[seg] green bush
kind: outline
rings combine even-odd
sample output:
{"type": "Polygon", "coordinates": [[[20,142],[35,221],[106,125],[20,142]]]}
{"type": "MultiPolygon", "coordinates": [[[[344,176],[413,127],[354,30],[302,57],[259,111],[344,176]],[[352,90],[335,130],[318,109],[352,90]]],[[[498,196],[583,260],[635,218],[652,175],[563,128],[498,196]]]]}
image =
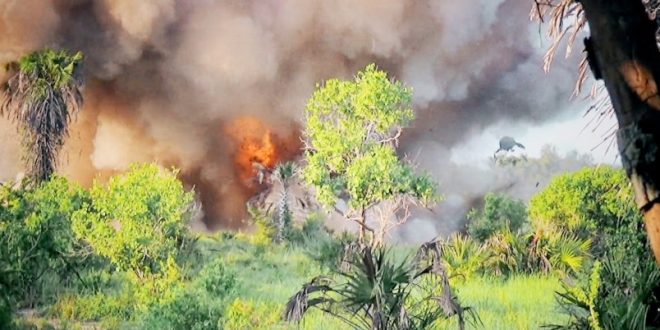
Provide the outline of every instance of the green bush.
{"type": "Polygon", "coordinates": [[[152,164],[132,166],[130,172],[120,176],[111,178],[106,187],[96,182],[90,192],[93,200],[81,210],[75,213],[73,224],[76,235],[88,242],[99,254],[107,258],[120,270],[130,270],[141,276],[147,273],[158,273],[163,263],[170,257],[176,257],[188,238],[187,214],[193,198],[192,194],[184,190],[181,182],[177,180],[175,172],[165,171],[152,164]]]}
{"type": "Polygon", "coordinates": [[[16,187],[6,184],[0,186],[0,258],[0,293],[11,299],[12,303],[21,302],[32,305],[42,289],[41,280],[47,276],[53,275],[65,279],[75,272],[80,260],[84,260],[81,247],[71,229],[69,216],[80,208],[88,197],[83,190],[60,177],[54,177],[49,181],[33,187],[20,186],[16,187]]]}
{"type": "Polygon", "coordinates": [[[487,252],[488,256],[484,263],[485,270],[490,273],[497,276],[506,275],[506,276],[522,272],[527,272],[531,271],[528,266],[528,251],[529,235],[525,235],[518,233],[514,233],[507,229],[496,232],[489,237],[484,244],[484,248],[487,252]]]}
{"type": "Polygon", "coordinates": [[[125,320],[129,320],[135,313],[135,302],[129,291],[122,291],[115,294],[105,293],[100,293],[89,295],[85,295],[67,294],[60,297],[51,310],[51,315],[61,320],[74,321],[95,321],[118,322],[125,320]]]}
{"type": "Polygon", "coordinates": [[[237,281],[236,274],[228,270],[222,259],[218,258],[210,263],[201,271],[197,280],[209,295],[220,298],[231,296],[234,292],[237,285],[237,281]]]}
{"type": "Polygon", "coordinates": [[[545,190],[532,199],[530,209],[535,238],[538,243],[535,248],[537,257],[543,254],[537,252],[545,249],[550,263],[563,262],[567,267],[563,270],[575,273],[575,265],[580,264],[588,266],[591,262],[582,258],[576,258],[577,252],[585,249],[584,242],[593,240],[593,246],[588,250],[595,259],[595,265],[603,266],[582,267],[577,283],[569,283],[560,294],[560,301],[565,310],[571,317],[571,326],[575,327],[596,325],[608,329],[656,327],[660,324],[658,309],[660,302],[658,295],[660,284],[660,273],[649,251],[640,213],[635,207],[632,190],[623,170],[602,166],[596,168],[587,168],[555,178],[545,190]],[[591,288],[597,284],[597,289],[591,288]],[[557,242],[553,248],[553,241],[557,242]]]}
{"type": "Polygon", "coordinates": [[[218,328],[222,329],[231,330],[266,329],[270,329],[280,322],[281,309],[276,303],[267,303],[237,298],[227,307],[225,318],[218,322],[218,328]]]}
{"type": "Polygon", "coordinates": [[[200,290],[194,289],[187,289],[179,292],[169,301],[153,306],[141,322],[141,329],[155,329],[190,330],[218,329],[218,324],[222,314],[223,305],[217,303],[212,300],[208,299],[206,294],[200,290]]]}
{"type": "Polygon", "coordinates": [[[488,251],[478,242],[469,236],[458,234],[453,234],[444,242],[442,254],[449,276],[458,280],[466,280],[484,271],[485,264],[488,257],[488,251]]]}
{"type": "Polygon", "coordinates": [[[4,297],[0,296],[0,328],[5,329],[9,329],[12,325],[12,313],[13,313],[10,302],[6,299],[4,297]]]}
{"type": "Polygon", "coordinates": [[[516,233],[521,230],[527,221],[527,212],[525,204],[520,200],[516,200],[502,194],[490,193],[484,197],[485,204],[483,211],[472,210],[468,215],[469,222],[468,225],[468,232],[470,236],[482,242],[498,232],[506,230],[516,233]]]}
{"type": "MultiPolygon", "coordinates": [[[[547,188],[532,198],[530,202],[530,215],[534,232],[542,232],[547,236],[559,233],[567,233],[581,239],[595,239],[592,249],[593,255],[600,256],[608,253],[613,244],[625,243],[611,241],[623,239],[622,233],[631,238],[639,236],[642,223],[641,216],[634,204],[633,193],[624,171],[605,166],[594,168],[586,168],[576,172],[562,175],[553,179],[547,188]]],[[[644,249],[643,245],[636,243],[626,249],[644,249]]]]}

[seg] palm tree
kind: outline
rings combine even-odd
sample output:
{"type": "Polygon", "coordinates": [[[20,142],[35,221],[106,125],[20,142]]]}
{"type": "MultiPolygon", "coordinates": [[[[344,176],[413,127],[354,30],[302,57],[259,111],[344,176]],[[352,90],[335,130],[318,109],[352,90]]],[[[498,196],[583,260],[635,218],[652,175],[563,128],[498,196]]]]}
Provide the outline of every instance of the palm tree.
{"type": "Polygon", "coordinates": [[[337,271],[334,277],[319,276],[303,286],[302,290],[291,297],[285,308],[284,317],[286,321],[300,322],[308,310],[315,308],[335,317],[354,329],[386,330],[391,329],[407,330],[412,329],[427,329],[435,325],[441,319],[458,316],[460,329],[464,328],[463,312],[469,312],[477,320],[476,316],[471,309],[460,306],[449,286],[447,274],[440,260],[442,252],[437,244],[426,244],[420,250],[415,260],[393,258],[391,251],[382,247],[374,248],[365,245],[359,252],[352,254],[351,267],[345,271],[337,271]]]}
{"type": "Polygon", "coordinates": [[[295,174],[296,170],[295,164],[292,162],[287,162],[278,165],[274,172],[275,179],[281,183],[281,190],[277,205],[276,225],[277,227],[276,241],[280,242],[284,240],[287,231],[292,219],[292,214],[288,203],[289,197],[289,189],[291,181],[295,174]]]}
{"type": "Polygon", "coordinates": [[[48,180],[57,167],[58,155],[62,148],[69,131],[72,115],[78,112],[82,105],[82,81],[78,75],[83,55],[79,52],[73,55],[65,51],[44,50],[29,54],[10,66],[9,69],[15,72],[8,81],[4,89],[5,93],[5,99],[0,107],[0,115],[6,115],[18,123],[24,150],[24,158],[27,168],[28,176],[37,182],[48,180]]]}

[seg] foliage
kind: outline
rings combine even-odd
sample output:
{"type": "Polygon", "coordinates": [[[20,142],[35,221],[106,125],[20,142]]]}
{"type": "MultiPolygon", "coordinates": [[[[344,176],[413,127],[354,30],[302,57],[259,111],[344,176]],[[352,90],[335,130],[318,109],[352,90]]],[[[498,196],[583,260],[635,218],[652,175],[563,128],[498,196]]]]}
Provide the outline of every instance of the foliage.
{"type": "Polygon", "coordinates": [[[21,59],[14,67],[16,72],[9,80],[5,88],[6,97],[0,108],[0,114],[6,114],[19,124],[20,131],[22,135],[22,145],[25,150],[24,159],[28,167],[28,174],[39,182],[47,180],[55,170],[59,153],[68,134],[72,115],[76,113],[82,104],[82,81],[77,77],[78,69],[82,60],[82,53],[71,54],[65,51],[56,51],[47,49],[29,54],[21,59]]]}
{"type": "Polygon", "coordinates": [[[369,247],[364,247],[352,255],[351,266],[348,270],[336,272],[335,278],[320,276],[305,284],[301,290],[288,300],[284,317],[288,321],[300,321],[311,308],[316,308],[335,317],[354,329],[422,329],[430,327],[440,318],[457,315],[462,319],[464,310],[457,304],[448,287],[446,275],[440,263],[423,266],[406,258],[397,261],[388,250],[381,248],[373,250],[369,247]],[[422,278],[439,276],[443,279],[425,291],[421,284],[422,278]]]}
{"type": "Polygon", "coordinates": [[[514,233],[507,229],[503,229],[490,236],[483,245],[488,255],[484,263],[484,268],[489,272],[496,276],[507,275],[511,275],[522,272],[532,271],[529,267],[527,244],[529,241],[529,235],[523,235],[514,233]]]}
{"type": "Polygon", "coordinates": [[[660,324],[656,307],[660,305],[656,292],[660,286],[660,274],[647,248],[646,236],[643,231],[641,218],[632,201],[632,192],[623,171],[606,167],[590,168],[556,178],[545,191],[533,198],[530,209],[535,230],[534,256],[553,267],[578,276],[579,283],[568,283],[559,295],[561,305],[567,314],[571,316],[571,325],[595,328],[596,324],[605,329],[643,328],[660,324]],[[579,255],[588,248],[583,244],[593,236],[594,246],[587,249],[596,259],[594,266],[589,271],[589,262],[579,255]],[[562,269],[555,264],[560,262],[565,265],[562,269]],[[593,287],[598,281],[597,292],[593,287]],[[541,257],[544,253],[549,257],[541,257]],[[583,271],[579,270],[581,264],[583,271]]]}
{"type": "Polygon", "coordinates": [[[469,236],[459,234],[455,233],[446,240],[443,247],[443,259],[446,265],[449,276],[453,278],[458,276],[464,280],[466,280],[478,274],[484,270],[484,266],[488,257],[488,251],[476,241],[469,236]]]}
{"type": "Polygon", "coordinates": [[[12,310],[10,302],[4,296],[0,296],[0,327],[4,329],[9,329],[12,325],[12,310]]]}
{"type": "Polygon", "coordinates": [[[85,192],[77,186],[68,183],[66,179],[59,177],[54,178],[35,187],[13,186],[9,183],[0,186],[0,245],[4,248],[0,249],[0,292],[15,300],[22,301],[27,298],[27,304],[32,304],[40,286],[38,282],[46,275],[51,274],[63,277],[59,281],[64,281],[71,273],[75,273],[79,263],[86,260],[82,248],[75,238],[70,226],[70,215],[81,207],[88,198],[85,192]]]}
{"type": "Polygon", "coordinates": [[[219,258],[212,261],[204,267],[200,273],[198,281],[205,291],[210,295],[214,297],[225,297],[233,295],[237,282],[236,275],[227,269],[223,260],[219,258]]]}
{"type": "Polygon", "coordinates": [[[169,258],[175,258],[187,240],[188,236],[186,214],[192,201],[192,194],[185,191],[181,183],[176,177],[176,173],[161,170],[155,165],[134,165],[127,174],[111,178],[106,187],[96,182],[90,192],[92,201],[73,215],[73,227],[76,235],[88,242],[99,254],[107,258],[120,270],[131,270],[141,277],[151,273],[158,273],[169,258]]]}
{"type": "Polygon", "coordinates": [[[148,313],[141,322],[141,329],[147,329],[200,330],[205,329],[217,329],[219,320],[221,319],[223,306],[207,298],[204,292],[200,290],[181,290],[175,294],[173,299],[164,302],[151,308],[148,313]]]}
{"type": "Polygon", "coordinates": [[[572,317],[569,321],[569,326],[577,328],[588,328],[596,330],[602,329],[599,319],[599,314],[596,305],[596,301],[601,283],[600,275],[601,269],[601,264],[597,260],[592,269],[591,275],[587,284],[587,288],[564,286],[565,293],[558,293],[561,308],[564,308],[566,313],[572,317]]]}
{"type": "Polygon", "coordinates": [[[535,232],[543,232],[552,235],[563,232],[573,235],[581,239],[587,239],[597,236],[593,248],[593,253],[598,256],[602,255],[606,252],[604,246],[612,244],[607,241],[616,238],[621,230],[636,234],[639,230],[642,222],[639,213],[634,205],[632,191],[624,171],[605,166],[600,166],[596,168],[586,168],[576,172],[562,175],[553,179],[549,186],[530,201],[530,215],[535,232]]]}
{"type": "Polygon", "coordinates": [[[278,229],[276,225],[272,220],[273,219],[270,213],[266,210],[256,207],[248,206],[248,212],[255,226],[255,231],[249,238],[250,243],[258,247],[262,250],[271,244],[276,240],[278,229]]]}
{"type": "Polygon", "coordinates": [[[436,187],[428,175],[416,176],[410,166],[399,160],[395,149],[401,130],[415,118],[411,107],[412,91],[398,82],[389,80],[385,72],[378,70],[373,63],[357,74],[354,81],[329,80],[322,86],[318,86],[308,103],[306,109],[306,128],[304,133],[307,145],[305,153],[307,164],[302,173],[303,179],[315,188],[318,200],[326,206],[333,207],[339,198],[346,199],[353,210],[357,210],[360,215],[363,226],[365,221],[363,211],[373,205],[400,195],[411,195],[427,204],[437,200],[436,187]]]}
{"type": "Polygon", "coordinates": [[[177,180],[175,172],[165,171],[152,164],[133,165],[128,173],[110,179],[108,184],[104,186],[96,182],[90,191],[91,201],[73,214],[73,229],[77,237],[84,240],[100,255],[108,259],[118,270],[129,271],[129,278],[135,285],[136,299],[143,304],[166,297],[172,285],[178,281],[180,276],[179,260],[193,242],[187,228],[188,214],[193,197],[191,193],[185,191],[181,182],[177,180]]]}
{"type": "Polygon", "coordinates": [[[513,199],[503,194],[489,193],[484,198],[485,203],[483,211],[472,210],[468,215],[469,222],[468,227],[468,233],[474,238],[483,242],[499,231],[507,230],[516,233],[522,229],[527,220],[527,211],[524,203],[520,200],[513,199]]]}
{"type": "Polygon", "coordinates": [[[280,311],[277,305],[237,298],[228,306],[225,318],[218,324],[218,328],[230,330],[259,329],[271,328],[275,325],[280,322],[280,311]]]}
{"type": "Polygon", "coordinates": [[[99,293],[88,295],[81,295],[67,294],[60,297],[55,305],[52,307],[51,314],[61,320],[73,321],[77,320],[92,321],[104,321],[110,323],[114,323],[130,319],[135,312],[135,302],[129,291],[124,291],[116,294],[109,294],[99,293]]]}

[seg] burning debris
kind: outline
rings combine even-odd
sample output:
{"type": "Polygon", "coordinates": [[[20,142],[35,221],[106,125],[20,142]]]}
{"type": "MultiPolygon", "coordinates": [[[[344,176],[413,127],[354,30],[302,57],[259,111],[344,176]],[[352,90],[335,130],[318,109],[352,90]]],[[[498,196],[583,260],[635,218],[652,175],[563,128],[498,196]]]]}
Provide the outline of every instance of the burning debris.
{"type": "Polygon", "coordinates": [[[513,138],[509,136],[505,136],[500,139],[499,144],[499,149],[495,150],[494,157],[496,157],[497,153],[501,151],[509,152],[513,151],[515,147],[519,147],[520,148],[525,149],[524,145],[518,142],[513,138]]]}

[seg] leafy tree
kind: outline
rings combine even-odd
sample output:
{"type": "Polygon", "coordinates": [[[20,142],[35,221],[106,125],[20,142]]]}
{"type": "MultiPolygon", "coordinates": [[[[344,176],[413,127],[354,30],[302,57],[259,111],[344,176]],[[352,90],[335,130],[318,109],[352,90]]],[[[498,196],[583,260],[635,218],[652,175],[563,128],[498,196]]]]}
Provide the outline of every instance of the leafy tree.
{"type": "Polygon", "coordinates": [[[92,200],[73,215],[73,230],[77,236],[89,243],[99,255],[109,259],[112,264],[120,270],[130,271],[143,289],[157,296],[168,290],[165,283],[177,280],[178,274],[177,260],[191,241],[187,228],[188,214],[193,198],[192,193],[185,191],[175,172],[162,170],[154,164],[133,165],[130,171],[123,175],[111,178],[107,185],[102,185],[96,182],[90,192],[92,200]],[[163,283],[148,281],[153,279],[165,279],[163,283]]]}
{"type": "Polygon", "coordinates": [[[44,50],[32,53],[24,57],[11,67],[16,72],[9,80],[5,88],[6,97],[0,108],[0,114],[6,114],[19,124],[19,129],[22,136],[22,144],[25,151],[24,159],[27,165],[29,176],[40,182],[48,179],[56,168],[59,153],[69,132],[69,126],[72,117],[82,105],[82,82],[77,75],[82,61],[82,53],[77,53],[72,55],[65,51],[44,50]]]}
{"type": "Polygon", "coordinates": [[[436,200],[436,186],[427,175],[414,175],[413,168],[400,160],[395,148],[403,128],[415,118],[411,105],[412,90],[398,82],[389,80],[385,72],[379,70],[372,64],[359,73],[353,81],[329,80],[323,86],[319,85],[306,106],[306,128],[304,134],[307,142],[305,153],[307,164],[303,172],[303,179],[315,188],[319,201],[326,206],[334,207],[338,199],[348,200],[349,210],[343,213],[347,218],[356,220],[360,226],[360,241],[364,241],[365,231],[369,229],[366,223],[366,212],[372,207],[397,195],[410,195],[428,204],[436,200]]]}
{"type": "Polygon", "coordinates": [[[547,54],[545,63],[547,68],[562,41],[567,36],[569,43],[569,50],[581,30],[588,25],[589,35],[584,41],[586,55],[580,66],[580,73],[575,93],[580,93],[590,68],[594,79],[603,81],[607,94],[602,93],[599,112],[615,112],[618,123],[617,141],[623,166],[634,188],[636,206],[643,212],[646,228],[656,260],[660,263],[660,172],[656,169],[660,168],[660,98],[657,85],[660,78],[660,52],[658,48],[660,13],[660,2],[656,0],[605,1],[601,0],[554,0],[546,1],[534,0],[535,16],[542,21],[547,14],[551,15],[549,33],[554,42],[547,54]]]}
{"type": "Polygon", "coordinates": [[[590,324],[596,322],[605,329],[640,328],[660,325],[660,315],[657,311],[660,304],[657,291],[660,286],[660,274],[647,247],[647,238],[641,227],[643,223],[633,201],[633,193],[623,171],[603,166],[586,169],[556,177],[547,188],[531,200],[530,213],[535,233],[532,254],[552,265],[560,261],[576,270],[577,264],[585,262],[575,257],[585,247],[580,247],[580,240],[593,239],[594,244],[590,251],[602,268],[580,274],[578,284],[568,285],[560,295],[562,306],[571,317],[571,325],[590,324]],[[597,273],[598,279],[593,278],[589,279],[589,274],[597,273]],[[597,279],[599,288],[592,287],[597,279]]]}
{"type": "Polygon", "coordinates": [[[52,177],[50,180],[37,187],[13,186],[9,184],[0,185],[0,253],[0,296],[4,295],[14,303],[24,302],[31,306],[34,302],[34,296],[41,287],[39,281],[47,274],[62,275],[64,280],[71,272],[75,272],[79,262],[83,261],[86,254],[71,230],[70,221],[71,214],[80,209],[88,197],[85,191],[60,177],[52,177]]]}
{"type": "Polygon", "coordinates": [[[484,198],[485,203],[483,211],[472,210],[468,215],[469,222],[468,227],[468,233],[473,237],[483,242],[494,234],[499,231],[508,230],[515,233],[519,231],[527,221],[527,212],[525,204],[522,201],[513,199],[503,194],[489,193],[484,198]]]}
{"type": "Polygon", "coordinates": [[[535,232],[550,235],[565,233],[576,236],[581,239],[594,239],[593,253],[599,256],[605,254],[606,250],[611,248],[612,242],[606,241],[624,235],[635,238],[636,246],[630,249],[644,249],[643,244],[639,245],[639,232],[642,221],[641,217],[635,209],[632,191],[623,171],[605,166],[594,168],[588,168],[572,173],[562,175],[554,178],[547,188],[532,198],[530,202],[530,215],[535,232]]]}

